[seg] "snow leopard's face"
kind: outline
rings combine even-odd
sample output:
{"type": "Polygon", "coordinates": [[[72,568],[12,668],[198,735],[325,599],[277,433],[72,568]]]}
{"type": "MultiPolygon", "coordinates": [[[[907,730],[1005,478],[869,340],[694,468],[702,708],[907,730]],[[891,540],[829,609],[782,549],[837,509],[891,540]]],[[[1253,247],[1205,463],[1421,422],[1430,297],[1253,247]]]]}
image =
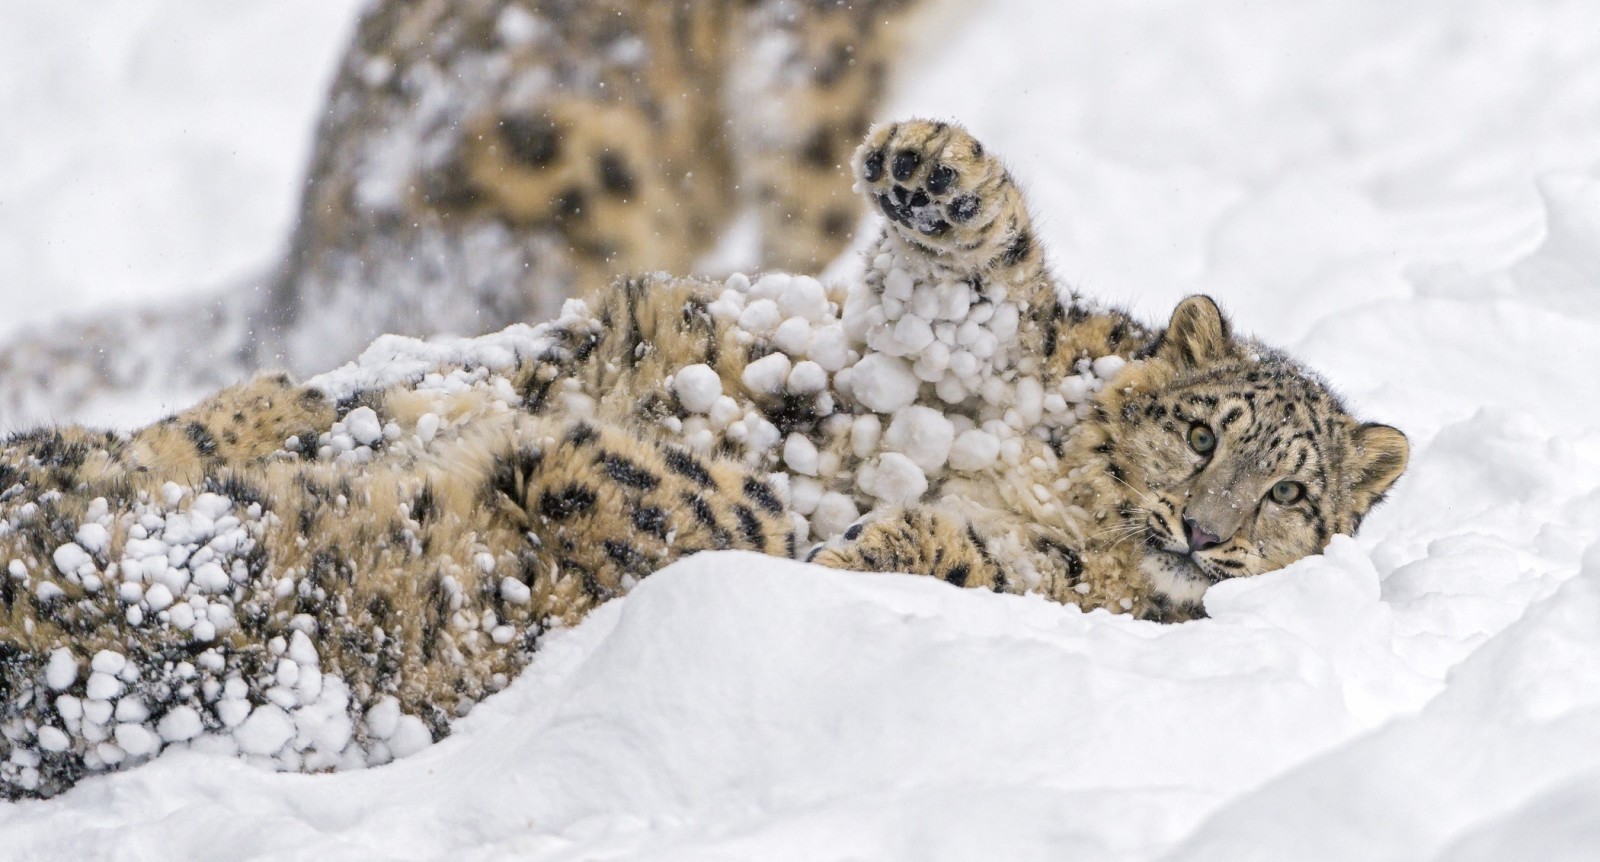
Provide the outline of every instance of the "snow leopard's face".
{"type": "Polygon", "coordinates": [[[1320,382],[1287,359],[1230,338],[1226,322],[1211,301],[1200,296],[1182,304],[1143,373],[1109,399],[1107,419],[1118,420],[1108,455],[1113,476],[1119,473],[1129,492],[1123,515],[1127,527],[1143,538],[1141,569],[1157,595],[1178,604],[1196,604],[1207,587],[1224,579],[1265,573],[1322,550],[1335,533],[1351,533],[1404,470],[1408,449],[1404,435],[1389,426],[1358,423],[1320,382]]]}

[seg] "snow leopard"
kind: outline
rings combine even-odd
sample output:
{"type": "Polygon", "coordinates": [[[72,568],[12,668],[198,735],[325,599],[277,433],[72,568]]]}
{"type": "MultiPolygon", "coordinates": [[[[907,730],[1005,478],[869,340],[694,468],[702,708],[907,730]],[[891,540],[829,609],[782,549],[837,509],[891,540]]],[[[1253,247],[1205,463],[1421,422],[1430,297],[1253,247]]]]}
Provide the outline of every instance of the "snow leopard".
{"type": "Polygon", "coordinates": [[[1281,568],[1354,531],[1404,471],[1409,447],[1398,429],[1357,420],[1319,377],[1286,355],[1237,333],[1211,298],[1189,297],[1157,328],[1067,290],[1053,277],[1020,188],[1002,162],[956,123],[913,119],[873,127],[851,157],[853,188],[883,216],[862,277],[842,286],[779,273],[717,281],[658,273],[622,278],[544,322],[471,341],[434,344],[381,338],[358,363],[300,384],[283,373],[260,376],[132,433],[49,426],[0,443],[0,791],[9,798],[56,795],[85,775],[141,762],[174,745],[230,751],[281,769],[317,771],[382,763],[449,733],[450,721],[510,682],[551,628],[569,625],[679,558],[706,551],[756,551],[844,569],[929,576],[957,587],[1024,594],[1169,624],[1201,617],[1208,586],[1281,568]]]}
{"type": "Polygon", "coordinates": [[[212,391],[251,369],[279,367],[306,374],[349,360],[380,333],[475,335],[554,314],[568,296],[602,288],[617,274],[658,268],[686,274],[735,226],[761,267],[816,273],[842,251],[864,215],[843,167],[873,120],[929,0],[460,0],[449,2],[378,1],[365,5],[325,101],[291,234],[278,261],[221,293],[71,320],[0,345],[0,416],[59,417],[104,393],[139,389],[159,378],[165,390],[212,391]]]}

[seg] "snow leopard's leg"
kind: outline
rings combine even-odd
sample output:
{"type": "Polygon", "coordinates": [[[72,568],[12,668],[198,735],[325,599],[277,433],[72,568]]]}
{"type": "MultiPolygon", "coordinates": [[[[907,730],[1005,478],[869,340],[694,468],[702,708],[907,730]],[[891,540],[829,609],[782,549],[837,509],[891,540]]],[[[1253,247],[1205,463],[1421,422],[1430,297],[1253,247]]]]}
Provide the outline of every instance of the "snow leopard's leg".
{"type": "Polygon", "coordinates": [[[853,164],[859,190],[888,218],[891,231],[907,254],[921,254],[937,273],[959,281],[979,277],[1029,285],[1046,280],[1044,261],[1022,193],[1003,164],[963,128],[953,123],[918,119],[875,126],[855,153],[853,164]]]}
{"type": "MultiPolygon", "coordinates": [[[[1077,361],[1112,354],[1130,356],[1150,340],[1151,334],[1120,310],[1098,306],[1059,285],[1051,275],[1022,191],[1003,164],[961,126],[939,121],[911,120],[876,126],[853,158],[858,188],[890,222],[878,252],[887,252],[894,268],[904,269],[917,285],[968,284],[971,310],[967,320],[950,321],[955,328],[968,321],[994,335],[993,346],[972,351],[1002,372],[1006,364],[1032,357],[1045,381],[1056,381],[1075,374],[1077,361]]],[[[875,266],[866,277],[874,292],[885,293],[887,273],[875,266]]],[[[973,347],[971,340],[952,346],[952,355],[973,347]]],[[[954,400],[964,397],[962,386],[949,389],[954,400]]],[[[931,322],[936,331],[948,314],[931,322]]],[[[910,307],[909,298],[892,297],[910,307]]]]}
{"type": "Polygon", "coordinates": [[[273,453],[292,447],[313,452],[321,432],[328,429],[339,415],[336,405],[319,391],[298,385],[287,373],[262,374],[245,383],[228,387],[196,405],[134,433],[128,449],[141,467],[165,477],[196,482],[224,467],[241,468],[257,465],[273,453]]]}
{"type": "Polygon", "coordinates": [[[983,538],[975,527],[959,516],[930,507],[912,507],[873,522],[853,526],[843,534],[842,540],[815,552],[810,561],[833,568],[857,571],[898,572],[931,576],[961,587],[985,588],[1000,592],[1016,589],[1017,581],[989,551],[983,538]]]}
{"type": "Polygon", "coordinates": [[[533,577],[537,601],[549,616],[574,622],[600,603],[626,592],[639,580],[681,557],[706,550],[741,549],[793,558],[797,542],[787,511],[764,477],[726,459],[701,457],[679,446],[607,423],[581,420],[546,420],[519,434],[519,445],[498,459],[489,483],[498,516],[528,538],[539,566],[533,577]]]}
{"type": "Polygon", "coordinates": [[[851,153],[876,116],[905,28],[904,16],[916,0],[872,0],[850,3],[794,3],[766,0],[750,14],[728,80],[733,103],[749,113],[733,129],[740,183],[759,214],[762,231],[762,268],[816,273],[845,248],[861,219],[860,204],[851,193],[847,164],[851,153]]]}

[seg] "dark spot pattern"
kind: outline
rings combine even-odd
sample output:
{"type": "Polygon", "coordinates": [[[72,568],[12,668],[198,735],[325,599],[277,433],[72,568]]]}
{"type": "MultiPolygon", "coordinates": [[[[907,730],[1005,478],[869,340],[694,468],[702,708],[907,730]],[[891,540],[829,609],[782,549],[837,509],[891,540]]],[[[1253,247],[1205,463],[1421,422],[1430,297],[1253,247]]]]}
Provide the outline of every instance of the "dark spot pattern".
{"type": "Polygon", "coordinates": [[[546,168],[553,164],[560,155],[561,139],[559,128],[549,118],[539,116],[519,115],[501,119],[501,136],[511,157],[521,164],[535,168],[546,168]]]}
{"type": "Polygon", "coordinates": [[[539,512],[546,518],[553,521],[561,521],[591,511],[597,500],[597,495],[594,490],[576,483],[571,483],[560,489],[547,489],[540,495],[539,512]]]}
{"type": "Polygon", "coordinates": [[[661,477],[615,453],[601,453],[595,456],[595,461],[613,481],[628,488],[637,488],[641,491],[653,491],[661,482],[661,477]]]}

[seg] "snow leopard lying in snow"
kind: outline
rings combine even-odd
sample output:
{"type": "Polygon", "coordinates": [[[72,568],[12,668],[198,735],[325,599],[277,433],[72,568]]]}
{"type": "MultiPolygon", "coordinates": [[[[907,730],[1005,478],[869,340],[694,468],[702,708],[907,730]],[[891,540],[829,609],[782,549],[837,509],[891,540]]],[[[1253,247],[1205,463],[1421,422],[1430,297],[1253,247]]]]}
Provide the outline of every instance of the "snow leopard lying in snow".
{"type": "Polygon", "coordinates": [[[383,338],[358,363],[299,386],[284,376],[263,376],[132,434],[57,427],[10,437],[0,449],[0,791],[8,798],[57,794],[87,773],[142,761],[172,743],[229,750],[288,769],[314,770],[382,763],[447,733],[451,719],[509,682],[549,627],[570,623],[677,558],[712,549],[748,549],[852,569],[926,574],[959,586],[1020,593],[1172,623],[1199,616],[1207,585],[1284,566],[1353,531],[1403,471],[1409,448],[1398,430],[1356,421],[1317,378],[1277,352],[1235,336],[1211,299],[1188,298],[1159,332],[1061,291],[1048,273],[1020,193],[1002,165],[957,125],[916,120],[874,128],[853,159],[858,188],[888,219],[862,281],[843,290],[784,274],[718,283],[656,275],[622,281],[590,302],[570,301],[559,320],[449,345],[383,338]]]}

